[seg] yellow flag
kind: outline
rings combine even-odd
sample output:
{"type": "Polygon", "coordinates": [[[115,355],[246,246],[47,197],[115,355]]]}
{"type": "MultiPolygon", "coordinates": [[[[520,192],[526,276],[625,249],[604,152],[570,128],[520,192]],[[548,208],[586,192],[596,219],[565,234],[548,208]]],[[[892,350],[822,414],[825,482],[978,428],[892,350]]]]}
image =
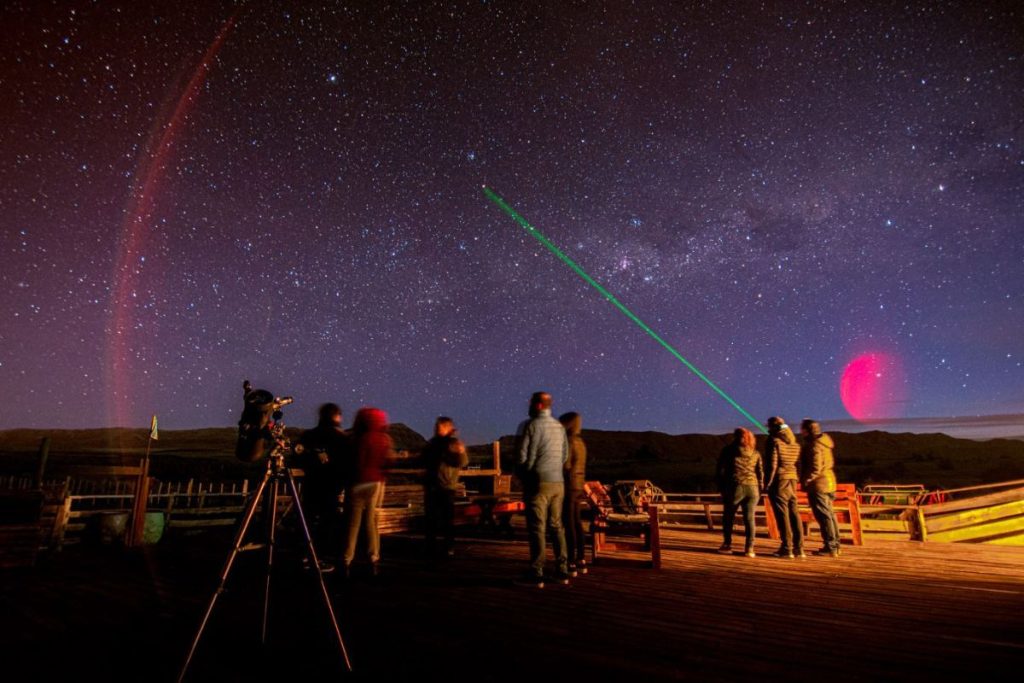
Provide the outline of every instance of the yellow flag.
{"type": "Polygon", "coordinates": [[[151,421],[151,425],[150,440],[158,440],[158,427],[157,416],[154,414],[151,421]]]}

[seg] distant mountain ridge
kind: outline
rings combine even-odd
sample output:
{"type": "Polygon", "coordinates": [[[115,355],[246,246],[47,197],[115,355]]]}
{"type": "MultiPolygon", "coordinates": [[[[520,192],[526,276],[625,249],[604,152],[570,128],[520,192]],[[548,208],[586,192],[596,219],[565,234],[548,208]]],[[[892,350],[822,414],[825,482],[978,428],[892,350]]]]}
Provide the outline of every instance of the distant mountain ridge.
{"type": "MultiPolygon", "coordinates": [[[[1024,479],[1024,441],[1009,439],[976,440],[956,438],[943,434],[892,433],[879,431],[857,432],[830,432],[836,443],[837,476],[842,480],[856,483],[860,486],[871,483],[920,483],[930,487],[950,488],[985,483],[1024,479]]],[[[586,430],[582,434],[588,450],[588,476],[603,480],[630,479],[649,479],[666,490],[681,491],[714,491],[713,475],[715,462],[721,450],[731,439],[731,434],[714,435],[698,434],[671,435],[653,431],[638,432],[586,430]]],[[[506,436],[501,438],[504,461],[511,465],[514,436],[506,436]]],[[[763,436],[758,436],[758,448],[763,450],[763,436]]]]}
{"type": "MultiPolygon", "coordinates": [[[[830,432],[835,440],[838,478],[862,485],[870,483],[917,483],[948,488],[1024,478],[1024,442],[1010,439],[977,440],[956,438],[941,434],[895,433],[872,431],[855,433],[830,432]]],[[[683,491],[713,490],[712,477],[716,458],[730,435],[693,434],[671,435],[654,431],[641,432],[586,430],[582,434],[588,448],[588,476],[605,481],[621,479],[650,479],[666,490],[683,491]]],[[[0,431],[0,474],[31,472],[41,438],[51,436],[49,473],[57,474],[85,458],[134,461],[145,451],[148,429],[103,429],[69,430],[16,429],[0,431]]],[[[234,459],[235,427],[162,431],[153,446],[153,475],[165,478],[233,478],[252,475],[253,468],[234,459]]],[[[401,423],[390,427],[396,449],[416,451],[425,444],[425,437],[401,423]]],[[[500,437],[503,468],[511,472],[514,464],[514,436],[500,437]]],[[[491,444],[481,444],[470,448],[474,464],[490,463],[491,444]]],[[[296,437],[302,430],[289,428],[289,434],[296,437]]]]}

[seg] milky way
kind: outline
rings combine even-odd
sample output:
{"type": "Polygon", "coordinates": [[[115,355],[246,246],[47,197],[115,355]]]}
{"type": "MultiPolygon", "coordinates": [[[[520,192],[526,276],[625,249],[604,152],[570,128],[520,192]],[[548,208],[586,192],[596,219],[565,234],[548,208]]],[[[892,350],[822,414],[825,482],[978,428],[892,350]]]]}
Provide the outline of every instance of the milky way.
{"type": "Polygon", "coordinates": [[[533,389],[553,391],[556,411],[576,409],[589,427],[719,432],[744,419],[489,202],[479,188],[490,186],[755,416],[847,418],[838,387],[846,364],[865,353],[898,358],[901,372],[883,417],[990,415],[1024,411],[1024,18],[1014,2],[971,7],[946,2],[864,9],[857,3],[428,3],[62,3],[10,2],[0,12],[5,37],[0,56],[0,222],[3,238],[0,315],[0,427],[144,425],[155,411],[166,428],[232,424],[237,418],[242,380],[297,399],[288,416],[295,425],[311,423],[318,403],[334,399],[350,414],[370,403],[424,432],[438,413],[451,414],[473,441],[512,431],[533,389]]]}

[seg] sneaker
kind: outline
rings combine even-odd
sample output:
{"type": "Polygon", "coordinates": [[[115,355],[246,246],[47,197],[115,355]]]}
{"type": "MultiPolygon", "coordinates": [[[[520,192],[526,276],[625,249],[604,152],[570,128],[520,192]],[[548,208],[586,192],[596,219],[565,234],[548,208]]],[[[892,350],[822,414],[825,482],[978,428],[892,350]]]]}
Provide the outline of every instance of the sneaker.
{"type": "Polygon", "coordinates": [[[774,557],[786,559],[794,559],[795,556],[793,552],[788,549],[781,548],[774,553],[773,554],[774,557]]]}
{"type": "Polygon", "coordinates": [[[579,574],[578,567],[574,564],[569,564],[567,572],[568,576],[572,578],[577,578],[579,574]]]}
{"type": "Polygon", "coordinates": [[[744,552],[744,556],[750,558],[755,558],[756,554],[754,550],[751,549],[744,552]]]}
{"type": "Polygon", "coordinates": [[[834,558],[839,558],[839,551],[827,548],[822,548],[815,551],[814,550],[812,554],[816,556],[826,556],[834,558]]]}
{"type": "Polygon", "coordinates": [[[544,577],[541,575],[536,575],[532,573],[528,573],[513,582],[517,585],[544,589],[544,577]]]}
{"type": "MultiPolygon", "coordinates": [[[[318,561],[320,572],[325,574],[330,573],[335,571],[335,566],[328,562],[321,560],[318,561]]],[[[304,569],[309,570],[312,566],[308,557],[304,557],[302,561],[304,569]]]]}
{"type": "Polygon", "coordinates": [[[796,548],[794,551],[794,555],[796,558],[805,559],[807,556],[802,548],[796,548]]]}
{"type": "Polygon", "coordinates": [[[732,552],[730,544],[722,544],[717,551],[720,554],[731,554],[732,552]]]}
{"type": "Polygon", "coordinates": [[[570,582],[570,574],[566,571],[559,571],[556,575],[556,582],[562,585],[568,585],[570,582]]]}
{"type": "Polygon", "coordinates": [[[588,566],[586,560],[580,559],[577,564],[578,571],[580,575],[584,575],[588,573],[588,566]]]}

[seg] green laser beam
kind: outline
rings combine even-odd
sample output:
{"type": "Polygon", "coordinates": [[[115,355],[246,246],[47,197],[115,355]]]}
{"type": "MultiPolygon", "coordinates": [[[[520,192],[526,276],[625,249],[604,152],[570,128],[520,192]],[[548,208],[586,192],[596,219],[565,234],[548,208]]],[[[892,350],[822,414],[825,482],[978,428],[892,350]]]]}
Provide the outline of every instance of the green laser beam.
{"type": "Polygon", "coordinates": [[[551,252],[567,265],[588,284],[595,289],[620,311],[683,364],[700,379],[752,423],[763,433],[768,433],[763,425],[696,367],[607,290],[545,236],[529,223],[505,201],[485,185],[482,190],[488,198],[521,226],[551,252]]]}

